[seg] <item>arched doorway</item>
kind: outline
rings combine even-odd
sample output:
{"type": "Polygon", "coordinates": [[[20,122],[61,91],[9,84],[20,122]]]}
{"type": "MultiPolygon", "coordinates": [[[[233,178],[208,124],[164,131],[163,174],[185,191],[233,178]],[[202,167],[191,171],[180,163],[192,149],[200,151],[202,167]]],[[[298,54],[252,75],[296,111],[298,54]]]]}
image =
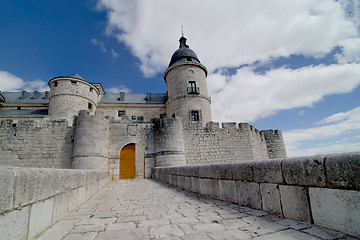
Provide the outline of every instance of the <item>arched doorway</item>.
{"type": "Polygon", "coordinates": [[[119,179],[131,179],[135,178],[136,170],[136,159],[135,148],[135,144],[128,144],[121,150],[120,155],[120,160],[119,175],[119,179]]]}
{"type": "Polygon", "coordinates": [[[140,178],[144,178],[145,174],[145,153],[143,149],[140,145],[134,143],[130,143],[123,147],[120,153],[119,175],[119,179],[127,179],[140,178]]]}

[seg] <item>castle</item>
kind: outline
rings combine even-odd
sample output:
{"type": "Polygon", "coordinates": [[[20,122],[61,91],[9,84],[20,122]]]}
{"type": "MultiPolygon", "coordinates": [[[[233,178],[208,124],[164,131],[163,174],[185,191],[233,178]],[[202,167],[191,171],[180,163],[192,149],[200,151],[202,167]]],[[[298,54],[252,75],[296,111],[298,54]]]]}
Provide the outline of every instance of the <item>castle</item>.
{"type": "Polygon", "coordinates": [[[206,78],[208,72],[195,53],[186,43],[186,38],[182,36],[179,41],[180,45],[171,58],[169,65],[164,74],[167,89],[166,93],[131,94],[122,92],[118,93],[105,93],[100,83],[89,83],[78,75],[55,77],[49,81],[50,92],[0,92],[0,165],[27,167],[88,169],[111,170],[113,179],[134,178],[151,178],[151,168],[158,166],[170,166],[262,160],[277,158],[286,158],[286,152],[281,130],[268,130],[260,131],[247,123],[222,123],[221,129],[218,123],[212,122],[211,107],[211,100],[208,94],[206,78]]]}

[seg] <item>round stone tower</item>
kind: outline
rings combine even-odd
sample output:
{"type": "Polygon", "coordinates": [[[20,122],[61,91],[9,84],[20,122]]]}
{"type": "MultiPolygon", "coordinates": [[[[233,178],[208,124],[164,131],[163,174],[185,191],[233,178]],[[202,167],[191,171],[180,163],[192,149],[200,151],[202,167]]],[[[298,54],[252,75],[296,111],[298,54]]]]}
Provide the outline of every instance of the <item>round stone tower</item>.
{"type": "Polygon", "coordinates": [[[104,170],[108,169],[108,156],[109,134],[109,120],[104,117],[104,113],[98,111],[93,115],[89,115],[89,112],[86,110],[81,110],[76,118],[75,130],[74,135],[74,144],[72,156],[72,169],[100,169],[104,170]]]}
{"type": "Polygon", "coordinates": [[[88,110],[91,115],[95,112],[99,95],[99,90],[95,86],[90,83],[86,81],[77,74],[76,75],[61,77],[55,77],[49,81],[50,92],[49,103],[49,110],[48,114],[51,119],[64,119],[68,120],[69,124],[72,125],[74,116],[77,116],[80,110],[88,110]]]}
{"type": "Polygon", "coordinates": [[[168,69],[165,71],[164,76],[167,88],[167,100],[166,105],[168,117],[180,116],[184,124],[187,125],[193,122],[203,122],[204,126],[207,123],[212,121],[211,110],[211,106],[210,108],[211,101],[208,95],[207,84],[206,80],[207,74],[207,70],[205,66],[201,64],[195,52],[186,45],[186,39],[183,35],[179,40],[180,44],[179,49],[176,50],[172,56],[168,69]]]}

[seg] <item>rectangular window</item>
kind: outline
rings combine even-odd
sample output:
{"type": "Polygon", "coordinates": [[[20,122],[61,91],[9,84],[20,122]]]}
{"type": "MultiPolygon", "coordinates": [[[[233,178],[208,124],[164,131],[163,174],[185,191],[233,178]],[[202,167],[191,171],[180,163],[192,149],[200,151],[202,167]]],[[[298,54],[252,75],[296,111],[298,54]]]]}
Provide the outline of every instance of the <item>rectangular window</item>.
{"type": "Polygon", "coordinates": [[[199,94],[199,88],[196,87],[196,82],[194,81],[189,81],[188,90],[188,94],[199,94]]]}
{"type": "Polygon", "coordinates": [[[136,116],[132,116],[132,120],[136,120],[136,116]]]}
{"type": "Polygon", "coordinates": [[[75,81],[71,81],[71,85],[76,85],[78,83],[75,81]]]}
{"type": "Polygon", "coordinates": [[[125,116],[125,111],[118,111],[118,117],[122,117],[125,116]]]}
{"type": "Polygon", "coordinates": [[[90,103],[88,103],[88,107],[89,111],[92,111],[93,109],[93,105],[90,103]]]}
{"type": "Polygon", "coordinates": [[[199,111],[191,111],[191,121],[199,121],[200,120],[199,117],[199,111]]]}

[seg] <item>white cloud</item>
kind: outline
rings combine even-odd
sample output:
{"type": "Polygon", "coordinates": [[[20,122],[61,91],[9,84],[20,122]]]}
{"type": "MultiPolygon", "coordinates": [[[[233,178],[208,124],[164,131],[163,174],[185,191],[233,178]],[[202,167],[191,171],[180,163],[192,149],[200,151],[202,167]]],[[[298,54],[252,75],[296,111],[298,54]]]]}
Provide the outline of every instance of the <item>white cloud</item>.
{"type": "Polygon", "coordinates": [[[103,42],[98,40],[94,38],[93,39],[92,37],[91,42],[94,46],[96,46],[103,52],[107,52],[106,48],[103,42]]]}
{"type": "Polygon", "coordinates": [[[102,52],[107,53],[109,52],[114,59],[117,59],[119,57],[119,53],[117,52],[112,48],[111,47],[110,51],[107,49],[103,41],[98,40],[98,39],[93,38],[90,40],[91,44],[92,44],[100,49],[102,52]]]}
{"type": "Polygon", "coordinates": [[[322,124],[321,126],[305,129],[298,129],[285,132],[283,134],[289,156],[306,155],[310,155],[324,153],[328,153],[348,151],[358,151],[360,144],[360,107],[358,107],[343,113],[343,112],[332,115],[316,123],[317,125],[322,124]],[[307,142],[312,141],[326,140],[332,138],[343,139],[340,141],[335,141],[330,144],[326,144],[323,146],[317,146],[313,143],[314,146],[305,150],[301,149],[301,145],[307,142]],[[355,142],[347,142],[346,135],[350,134],[358,134],[357,137],[353,137],[350,139],[359,139],[355,142]]]}
{"type": "Polygon", "coordinates": [[[19,89],[24,85],[24,81],[20,78],[6,71],[0,71],[0,91],[15,91],[19,89]]]}
{"type": "Polygon", "coordinates": [[[140,68],[147,77],[162,71],[169,61],[171,55],[177,48],[176,40],[180,35],[180,26],[184,26],[185,34],[189,39],[189,45],[198,55],[211,72],[216,69],[226,67],[237,67],[243,64],[248,64],[258,60],[267,60],[281,56],[288,56],[292,54],[300,54],[316,56],[322,56],[332,50],[341,41],[350,37],[356,37],[358,33],[354,22],[346,17],[340,3],[332,0],[308,0],[296,1],[278,0],[270,2],[266,0],[252,1],[242,1],[236,0],[218,1],[214,0],[200,1],[185,0],[180,3],[167,0],[157,0],[151,1],[143,0],[125,1],[99,0],[98,8],[107,11],[108,21],[107,33],[114,35],[128,46],[132,52],[140,61],[140,68]]]}
{"type": "Polygon", "coordinates": [[[294,70],[282,68],[268,71],[263,75],[254,73],[250,67],[244,67],[238,70],[236,74],[229,76],[224,80],[224,76],[218,78],[218,76],[209,76],[208,83],[213,102],[212,103],[213,116],[216,121],[254,121],[258,119],[272,115],[278,111],[300,107],[311,106],[322,99],[325,95],[345,93],[350,92],[360,84],[360,64],[352,63],[353,64],[323,66],[323,65],[306,67],[294,70]],[[218,83],[217,79],[221,80],[218,83]]]}
{"type": "Polygon", "coordinates": [[[350,38],[346,39],[339,41],[339,47],[340,45],[342,51],[334,56],[336,57],[336,58],[339,63],[344,63],[355,62],[360,63],[360,38],[350,38]]]}
{"type": "MultiPolygon", "coordinates": [[[[176,40],[180,37],[182,25],[190,46],[197,54],[202,62],[209,70],[208,82],[209,94],[212,98],[213,119],[217,121],[252,121],[269,116],[279,111],[301,107],[309,107],[322,100],[326,95],[348,93],[360,85],[360,35],[360,21],[359,12],[360,0],[305,0],[299,1],[277,0],[272,1],[264,0],[253,1],[239,0],[227,0],[223,1],[209,0],[200,1],[184,0],[180,2],[172,0],[140,0],[126,1],[98,0],[98,9],[107,12],[108,19],[106,33],[110,36],[114,36],[128,47],[133,55],[140,60],[140,69],[147,78],[164,71],[170,60],[171,55],[178,47],[176,40]],[[263,74],[257,74],[252,66],[256,64],[272,63],[274,59],[296,55],[320,59],[335,50],[337,54],[333,57],[337,64],[329,65],[307,66],[297,69],[277,68],[273,67],[263,74]]],[[[349,118],[340,114],[329,117],[318,123],[327,125],[301,131],[287,133],[287,138],[293,134],[295,140],[300,137],[297,142],[289,143],[290,152],[295,154],[302,139],[313,140],[315,136],[325,136],[327,133],[340,134],[335,132],[337,123],[343,129],[350,131],[356,126],[347,126],[350,122],[349,118]]],[[[338,142],[332,145],[313,147],[308,152],[316,153],[329,148],[349,150],[358,147],[357,143],[346,144],[338,142]]]]}
{"type": "Polygon", "coordinates": [[[6,71],[0,71],[0,91],[8,92],[15,91],[23,91],[21,90],[30,91],[35,91],[33,90],[40,91],[49,91],[49,88],[47,82],[45,82],[39,79],[34,81],[25,81],[19,77],[13,74],[6,71]]]}
{"type": "Polygon", "coordinates": [[[132,92],[132,90],[128,88],[123,85],[122,85],[119,87],[106,88],[105,91],[107,93],[116,93],[123,92],[128,93],[132,92]]]}

